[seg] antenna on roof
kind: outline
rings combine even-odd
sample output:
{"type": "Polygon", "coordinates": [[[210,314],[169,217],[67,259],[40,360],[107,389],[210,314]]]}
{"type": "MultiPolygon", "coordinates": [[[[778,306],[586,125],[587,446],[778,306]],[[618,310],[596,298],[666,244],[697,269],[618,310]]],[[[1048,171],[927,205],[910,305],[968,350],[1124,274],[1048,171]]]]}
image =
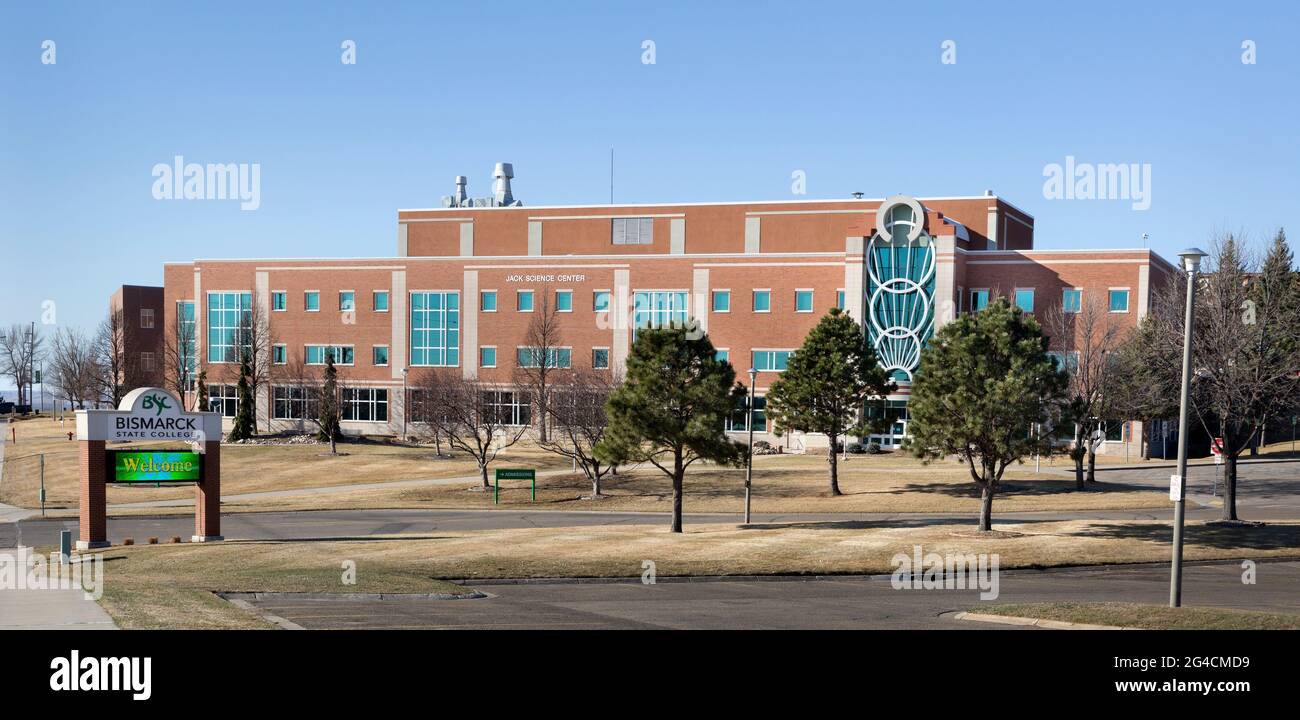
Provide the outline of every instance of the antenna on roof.
{"type": "Polygon", "coordinates": [[[610,204],[614,205],[614,148],[611,147],[610,152],[610,204]]]}

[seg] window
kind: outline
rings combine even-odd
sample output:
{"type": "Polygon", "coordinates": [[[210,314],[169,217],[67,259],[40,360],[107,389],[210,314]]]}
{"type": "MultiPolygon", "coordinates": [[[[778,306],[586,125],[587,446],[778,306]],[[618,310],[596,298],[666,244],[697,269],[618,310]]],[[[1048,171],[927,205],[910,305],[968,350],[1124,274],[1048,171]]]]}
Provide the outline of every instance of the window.
{"type": "Polygon", "coordinates": [[[282,344],[272,345],[272,364],[283,365],[287,363],[287,346],[282,344]]]}
{"type": "Polygon", "coordinates": [[[712,294],[712,311],[716,313],[726,313],[730,311],[730,290],[714,290],[712,294]]]}
{"type": "Polygon", "coordinates": [[[218,412],[223,417],[235,417],[238,405],[237,387],[233,385],[208,385],[209,411],[218,412]]]}
{"type": "Polygon", "coordinates": [[[592,369],[604,370],[609,368],[609,348],[593,348],[592,353],[592,369]]]}
{"type": "Polygon", "coordinates": [[[320,300],[318,291],[306,291],[304,299],[304,307],[307,312],[317,312],[320,308],[320,300]]]}
{"type": "Polygon", "coordinates": [[[653,243],[653,218],[615,218],[612,222],[612,245],[648,245],[653,243]]]}
{"type": "MultiPolygon", "coordinates": [[[[842,311],[846,311],[846,292],[843,290],[837,290],[836,307],[842,311]]],[[[958,296],[960,303],[960,293],[959,291],[958,296]]]]}
{"type": "Polygon", "coordinates": [[[597,312],[605,312],[610,309],[611,297],[610,291],[606,290],[598,290],[593,292],[593,310],[597,312]]]}
{"type": "Polygon", "coordinates": [[[141,329],[154,329],[155,317],[154,309],[150,308],[142,308],[140,311],[140,325],[141,329]]]}
{"type": "Polygon", "coordinates": [[[1081,312],[1081,296],[1082,290],[1075,288],[1073,289],[1067,289],[1063,290],[1062,303],[1062,309],[1064,313],[1077,313],[1081,312]]]}
{"type": "Polygon", "coordinates": [[[972,311],[981,311],[987,307],[989,300],[989,290],[985,289],[975,289],[971,291],[970,299],[971,297],[970,307],[972,311]]]}
{"type": "Polygon", "coordinates": [[[485,290],[480,293],[480,312],[497,312],[497,292],[494,290],[485,290]]]}
{"type": "Polygon", "coordinates": [[[531,403],[530,396],[523,392],[501,391],[488,391],[483,394],[484,409],[500,424],[511,426],[523,426],[531,424],[531,403]]]}
{"type": "Polygon", "coordinates": [[[283,291],[276,291],[271,294],[272,302],[272,311],[277,312],[283,312],[287,310],[287,293],[283,291]]]}
{"type": "Polygon", "coordinates": [[[517,311],[522,312],[533,312],[534,308],[534,291],[530,290],[519,290],[517,293],[517,311]]]}
{"type": "Polygon", "coordinates": [[[197,347],[195,305],[190,301],[179,301],[177,305],[177,330],[178,368],[186,381],[185,386],[191,390],[197,373],[197,347]]]}
{"type": "Polygon", "coordinates": [[[141,352],[140,359],[141,370],[147,372],[151,372],[155,370],[155,357],[153,352],[141,352]]]}
{"type": "Polygon", "coordinates": [[[795,308],[797,313],[809,313],[813,312],[813,302],[814,295],[812,290],[796,290],[795,295],[795,308]]]}
{"type": "Polygon", "coordinates": [[[770,290],[754,290],[753,295],[752,308],[754,312],[766,313],[771,311],[770,290]]]}
{"type": "Polygon", "coordinates": [[[729,349],[715,349],[715,360],[722,362],[729,362],[729,349]]]}
{"type": "Polygon", "coordinates": [[[339,310],[344,312],[351,311],[355,311],[355,291],[340,291],[339,296],[339,310]]]}
{"type": "Polygon", "coordinates": [[[342,420],[378,422],[386,422],[388,418],[388,394],[386,389],[376,388],[344,388],[342,392],[342,420]]]}
{"type": "Polygon", "coordinates": [[[764,396],[755,396],[753,411],[749,413],[749,398],[747,393],[743,398],[738,399],[735,409],[727,416],[725,428],[727,432],[748,432],[751,420],[756,432],[765,432],[767,429],[765,409],[766,401],[764,396]]]}
{"type": "Polygon", "coordinates": [[[388,312],[390,296],[388,291],[374,291],[372,297],[372,307],[375,312],[388,312]]]}
{"type": "Polygon", "coordinates": [[[208,295],[209,314],[208,321],[208,333],[209,363],[232,363],[239,362],[241,353],[248,351],[248,331],[251,326],[251,294],[236,292],[215,292],[208,295]]]}
{"type": "Polygon", "coordinates": [[[385,366],[389,365],[389,346],[372,346],[372,353],[373,365],[378,366],[385,366]]]}
{"type": "Polygon", "coordinates": [[[1014,292],[1016,306],[1026,313],[1032,313],[1034,308],[1034,289],[1031,288],[1027,289],[1016,289],[1014,292]]]}
{"type": "Polygon", "coordinates": [[[1063,369],[1071,373],[1077,372],[1079,365],[1079,353],[1076,351],[1049,351],[1047,354],[1053,362],[1058,370],[1063,369]]]}
{"type": "MultiPolygon", "coordinates": [[[[571,368],[571,360],[572,352],[570,348],[550,348],[546,353],[545,367],[550,368],[567,369],[571,368]]],[[[520,368],[538,368],[542,366],[543,354],[541,348],[527,347],[518,347],[517,352],[517,363],[520,368]]]]}
{"type": "Polygon", "coordinates": [[[1129,309],[1129,289],[1111,289],[1109,292],[1109,311],[1113,313],[1127,313],[1129,309]]]}
{"type": "Polygon", "coordinates": [[[573,311],[573,295],[571,290],[557,290],[555,297],[556,312],[564,312],[568,313],[573,311]]]}
{"type": "Polygon", "coordinates": [[[783,371],[787,368],[788,360],[795,352],[791,350],[757,350],[753,352],[753,363],[752,367],[760,371],[783,371]]]}
{"type": "Polygon", "coordinates": [[[354,346],[345,346],[307,345],[304,352],[305,364],[310,365],[326,365],[327,355],[332,355],[334,363],[338,365],[354,365],[354,346]]]}
{"type": "Polygon", "coordinates": [[[492,368],[496,367],[497,361],[497,350],[495,346],[482,346],[479,351],[479,366],[485,368],[492,368]]]}
{"type": "Polygon", "coordinates": [[[688,318],[687,305],[688,293],[684,291],[636,291],[634,295],[633,339],[635,342],[635,330],[643,328],[661,328],[670,326],[683,327],[687,324],[688,318]]]}
{"type": "Polygon", "coordinates": [[[317,405],[307,388],[294,386],[275,386],[272,391],[273,403],[273,419],[285,419],[302,420],[315,418],[318,413],[317,405]]]}
{"type": "Polygon", "coordinates": [[[452,291],[428,291],[411,293],[411,364],[415,366],[436,366],[453,367],[459,365],[459,293],[452,291]]]}

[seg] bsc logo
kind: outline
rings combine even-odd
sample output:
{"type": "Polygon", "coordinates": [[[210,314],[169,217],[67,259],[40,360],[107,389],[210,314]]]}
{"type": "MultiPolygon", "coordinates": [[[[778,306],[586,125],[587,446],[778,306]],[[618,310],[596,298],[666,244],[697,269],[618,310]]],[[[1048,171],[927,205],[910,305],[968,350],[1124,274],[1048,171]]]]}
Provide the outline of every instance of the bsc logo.
{"type": "Polygon", "coordinates": [[[166,398],[162,396],[146,396],[143,401],[143,409],[147,410],[153,408],[157,408],[156,416],[160,415],[165,410],[170,409],[166,398]]]}

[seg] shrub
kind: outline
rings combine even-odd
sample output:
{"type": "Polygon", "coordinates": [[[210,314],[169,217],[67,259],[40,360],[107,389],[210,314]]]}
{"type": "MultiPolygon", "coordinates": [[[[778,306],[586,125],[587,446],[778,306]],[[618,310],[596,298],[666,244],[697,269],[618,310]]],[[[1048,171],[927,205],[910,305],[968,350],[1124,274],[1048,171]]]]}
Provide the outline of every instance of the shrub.
{"type": "Polygon", "coordinates": [[[880,454],[882,451],[880,444],[877,442],[870,442],[866,447],[866,453],[874,455],[875,454],[880,454]]]}

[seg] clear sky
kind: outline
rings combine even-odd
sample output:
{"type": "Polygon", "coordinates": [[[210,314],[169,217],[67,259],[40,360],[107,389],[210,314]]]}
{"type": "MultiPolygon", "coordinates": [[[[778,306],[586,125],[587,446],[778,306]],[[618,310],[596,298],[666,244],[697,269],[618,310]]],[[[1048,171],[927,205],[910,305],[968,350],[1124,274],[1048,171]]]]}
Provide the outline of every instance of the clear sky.
{"type": "Polygon", "coordinates": [[[103,316],[108,295],[121,283],[162,284],[161,263],[204,257],[386,256],[395,253],[397,208],[436,207],[458,173],[470,177],[470,195],[487,195],[493,162],[514,162],[516,196],[528,205],[608,202],[609,148],[616,148],[615,201],[652,202],[867,197],[979,195],[988,188],[1036,217],[1040,248],[1138,247],[1143,233],[1166,258],[1222,229],[1264,238],[1289,221],[1300,196],[1299,12],[1295,2],[1178,3],[444,2],[241,3],[5,2],[0,16],[0,326],[40,319],[43,300],[56,301],[57,321],[89,329],[103,316]],[[152,168],[179,155],[198,163],[256,163],[260,168],[260,208],[242,212],[237,201],[156,201],[152,168]],[[1044,168],[1069,156],[1079,163],[1149,163],[1150,208],[1135,211],[1130,200],[1047,199],[1044,168]],[[791,194],[795,171],[806,173],[806,197],[791,194]],[[341,63],[345,40],[356,42],[356,64],[341,63]],[[645,40],[654,41],[655,64],[643,64],[645,40]],[[947,40],[955,42],[956,64],[942,62],[947,40]],[[1245,41],[1254,42],[1255,64],[1242,63],[1245,41]],[[54,41],[54,64],[43,64],[46,40],[54,41]]]}

